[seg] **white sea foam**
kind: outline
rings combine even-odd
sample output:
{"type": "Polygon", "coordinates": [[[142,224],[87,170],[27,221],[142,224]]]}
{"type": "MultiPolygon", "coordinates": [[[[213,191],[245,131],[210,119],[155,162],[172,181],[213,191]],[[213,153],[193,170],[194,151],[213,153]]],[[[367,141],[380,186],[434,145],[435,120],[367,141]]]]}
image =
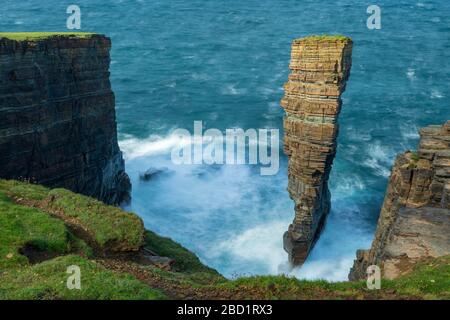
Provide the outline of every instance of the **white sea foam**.
{"type": "Polygon", "coordinates": [[[221,253],[228,253],[233,255],[234,259],[238,259],[248,263],[257,263],[263,265],[267,273],[274,274],[279,274],[280,266],[286,262],[287,256],[282,247],[282,234],[287,230],[288,220],[283,221],[273,221],[250,228],[239,234],[233,236],[220,243],[215,249],[221,253]]]}
{"type": "Polygon", "coordinates": [[[407,76],[410,81],[414,81],[416,79],[415,70],[416,69],[410,68],[409,67],[406,73],[407,76]]]}
{"type": "Polygon", "coordinates": [[[389,177],[390,173],[390,169],[394,155],[393,151],[377,142],[378,143],[370,144],[367,148],[367,154],[369,158],[364,161],[363,164],[373,170],[376,175],[385,177],[389,177]]]}
{"type": "Polygon", "coordinates": [[[438,90],[436,89],[432,89],[430,97],[432,99],[440,99],[444,97],[442,93],[438,90]]]}
{"type": "Polygon", "coordinates": [[[211,77],[206,73],[195,73],[195,72],[191,74],[191,76],[194,80],[198,80],[205,81],[211,79],[211,77]]]}
{"type": "Polygon", "coordinates": [[[331,190],[334,198],[345,197],[349,197],[353,195],[357,192],[363,190],[364,190],[365,186],[362,180],[359,176],[355,174],[351,174],[351,175],[343,177],[339,177],[339,183],[336,184],[336,187],[331,190]]]}
{"type": "Polygon", "coordinates": [[[168,157],[169,148],[181,142],[170,135],[164,137],[153,136],[146,139],[139,139],[129,136],[119,143],[127,159],[127,170],[133,181],[133,201],[129,209],[140,214],[148,228],[173,238],[198,254],[203,262],[220,270],[225,276],[259,274],[277,274],[284,273],[300,278],[336,281],[346,280],[356,249],[368,247],[367,233],[362,230],[357,207],[343,201],[365,187],[359,176],[353,175],[344,179],[332,190],[333,198],[333,209],[326,228],[307,261],[300,269],[289,270],[287,266],[287,255],[282,246],[282,237],[293,217],[293,203],[286,192],[287,176],[284,172],[266,179],[254,173],[249,166],[227,166],[213,167],[200,165],[182,166],[174,166],[168,157]],[[139,182],[139,173],[150,167],[167,167],[172,173],[149,183],[139,182]]]}
{"type": "Polygon", "coordinates": [[[349,136],[351,140],[365,142],[369,141],[372,139],[371,132],[368,130],[362,131],[364,130],[354,130],[353,128],[349,128],[348,130],[349,132],[349,136]]]}
{"type": "Polygon", "coordinates": [[[226,85],[222,90],[222,93],[226,95],[242,95],[247,93],[247,89],[245,88],[236,88],[236,84],[228,84],[230,85],[226,85]]]}
{"type": "MultiPolygon", "coordinates": [[[[349,271],[353,263],[357,249],[366,248],[370,246],[372,236],[366,229],[367,225],[362,216],[359,207],[353,203],[343,199],[337,194],[333,192],[333,200],[332,210],[328,218],[325,228],[307,260],[300,268],[296,268],[290,273],[298,278],[311,279],[324,279],[330,281],[343,281],[347,280],[349,271]]],[[[355,184],[355,189],[358,189],[355,184]]]]}
{"type": "Polygon", "coordinates": [[[418,139],[420,136],[418,132],[418,130],[419,130],[417,126],[413,124],[407,124],[409,125],[404,125],[400,127],[400,131],[402,136],[404,140],[407,140],[418,139]]]}
{"type": "Polygon", "coordinates": [[[344,281],[348,279],[349,271],[353,264],[354,256],[348,256],[332,259],[324,259],[315,261],[307,262],[300,268],[294,269],[291,274],[298,278],[303,279],[315,280],[322,279],[330,281],[344,281]]]}
{"type": "Polygon", "coordinates": [[[145,157],[158,155],[165,154],[169,153],[174,147],[186,145],[191,142],[176,135],[169,135],[165,137],[161,137],[156,135],[153,135],[149,137],[144,139],[140,139],[130,136],[127,137],[123,140],[119,141],[119,145],[124,154],[125,160],[130,160],[141,157],[145,157]]]}
{"type": "MultiPolygon", "coordinates": [[[[210,255],[230,255],[234,265],[256,264],[260,265],[259,269],[268,274],[284,274],[303,279],[324,279],[330,281],[347,281],[349,271],[355,258],[356,249],[369,247],[370,243],[370,237],[358,232],[353,224],[359,223],[344,218],[339,222],[339,213],[336,213],[337,219],[330,223],[335,231],[328,235],[324,233],[318,242],[305,263],[301,267],[290,270],[287,261],[287,255],[282,248],[282,235],[287,228],[288,220],[277,220],[255,226],[224,240],[218,246],[210,248],[210,255]],[[349,234],[354,235],[349,238],[349,234]]],[[[240,272],[232,272],[238,274],[240,272]]]]}

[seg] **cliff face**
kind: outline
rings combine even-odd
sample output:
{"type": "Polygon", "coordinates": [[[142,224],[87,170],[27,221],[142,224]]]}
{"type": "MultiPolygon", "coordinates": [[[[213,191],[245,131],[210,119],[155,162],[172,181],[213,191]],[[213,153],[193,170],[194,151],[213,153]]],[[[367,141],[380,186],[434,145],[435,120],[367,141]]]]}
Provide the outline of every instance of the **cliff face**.
{"type": "Polygon", "coordinates": [[[421,129],[418,153],[407,152],[398,156],[393,167],[387,191],[381,211],[375,236],[370,250],[358,250],[357,257],[349,276],[351,280],[367,278],[366,271],[369,265],[379,265],[385,278],[395,278],[410,271],[411,267],[420,259],[431,257],[438,257],[450,254],[450,120],[442,126],[431,126],[421,129]]]}
{"type": "Polygon", "coordinates": [[[0,178],[28,179],[52,187],[61,187],[96,198],[110,204],[116,204],[129,197],[130,181],[124,170],[124,163],[117,141],[115,110],[115,98],[110,86],[109,75],[110,51],[111,43],[109,38],[98,35],[84,37],[54,36],[38,40],[22,40],[18,41],[0,38],[0,178]]]}
{"type": "Polygon", "coordinates": [[[345,88],[346,82],[349,76],[351,65],[352,42],[349,38],[339,37],[310,37],[293,41],[290,67],[291,71],[288,81],[285,85],[285,95],[281,102],[281,106],[285,109],[284,128],[285,132],[284,149],[289,158],[288,175],[289,180],[288,189],[290,196],[295,201],[295,219],[284,236],[284,248],[288,252],[290,262],[296,265],[302,264],[320,234],[330,208],[330,195],[327,184],[332,164],[336,151],[336,139],[338,132],[337,120],[342,103],[340,97],[345,88]]]}

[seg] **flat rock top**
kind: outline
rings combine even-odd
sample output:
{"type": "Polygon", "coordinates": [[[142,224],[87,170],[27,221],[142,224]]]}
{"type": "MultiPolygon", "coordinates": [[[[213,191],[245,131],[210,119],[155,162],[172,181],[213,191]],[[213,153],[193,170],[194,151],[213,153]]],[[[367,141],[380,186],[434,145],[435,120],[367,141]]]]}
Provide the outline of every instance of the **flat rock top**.
{"type": "Polygon", "coordinates": [[[295,39],[294,42],[296,44],[314,42],[352,42],[351,38],[341,35],[311,35],[313,36],[308,36],[303,38],[295,39]]]}
{"type": "Polygon", "coordinates": [[[34,51],[47,50],[53,48],[87,48],[99,47],[111,48],[111,40],[106,36],[101,34],[82,32],[11,32],[13,33],[6,32],[4,33],[0,32],[0,55],[7,54],[13,54],[19,52],[23,54],[28,51],[34,51]]]}
{"type": "Polygon", "coordinates": [[[96,34],[95,33],[81,32],[0,32],[0,38],[6,38],[11,40],[20,41],[37,41],[46,39],[52,37],[56,37],[79,38],[89,38],[96,34]]]}

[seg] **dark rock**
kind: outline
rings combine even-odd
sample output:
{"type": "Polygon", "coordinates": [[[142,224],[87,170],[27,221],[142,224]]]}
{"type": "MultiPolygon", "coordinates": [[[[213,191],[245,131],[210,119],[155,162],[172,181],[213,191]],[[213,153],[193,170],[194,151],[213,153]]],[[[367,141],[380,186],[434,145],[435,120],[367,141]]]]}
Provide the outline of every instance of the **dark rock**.
{"type": "Polygon", "coordinates": [[[51,187],[61,187],[99,199],[109,204],[117,204],[124,200],[129,199],[130,181],[125,172],[124,162],[117,141],[114,94],[111,89],[109,78],[110,51],[111,43],[109,38],[97,35],[85,38],[56,36],[34,41],[15,41],[4,38],[0,39],[0,177],[8,179],[26,179],[51,187]]]}
{"type": "Polygon", "coordinates": [[[141,181],[148,181],[162,174],[168,173],[169,171],[168,167],[156,168],[153,167],[148,169],[145,172],[140,174],[139,176],[141,181]]]}
{"type": "Polygon", "coordinates": [[[170,271],[172,268],[175,262],[176,261],[172,259],[167,257],[155,256],[146,256],[146,257],[151,263],[152,264],[164,270],[170,271]]]}

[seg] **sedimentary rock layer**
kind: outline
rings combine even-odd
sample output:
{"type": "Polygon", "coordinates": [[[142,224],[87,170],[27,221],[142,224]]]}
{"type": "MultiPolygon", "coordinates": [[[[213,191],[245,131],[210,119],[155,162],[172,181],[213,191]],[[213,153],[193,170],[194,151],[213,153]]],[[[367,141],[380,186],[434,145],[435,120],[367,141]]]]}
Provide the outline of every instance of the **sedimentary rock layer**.
{"type": "Polygon", "coordinates": [[[302,264],[319,236],[327,215],[330,209],[330,195],[327,184],[332,164],[336,151],[336,139],[338,132],[337,120],[342,104],[340,96],[345,89],[346,82],[349,76],[351,65],[352,42],[349,38],[334,36],[330,37],[325,36],[300,39],[293,41],[290,66],[291,73],[284,87],[285,95],[281,102],[281,106],[285,109],[284,128],[285,132],[284,143],[284,151],[289,156],[288,176],[289,180],[288,189],[290,196],[295,201],[295,219],[284,236],[284,248],[288,252],[290,262],[296,265],[302,264]]]}
{"type": "Polygon", "coordinates": [[[109,71],[111,42],[109,38],[97,34],[86,37],[53,36],[39,40],[17,41],[4,38],[0,38],[0,177],[31,180],[52,187],[61,187],[99,199],[107,203],[118,203],[128,197],[130,186],[130,181],[124,170],[124,162],[117,141],[115,110],[115,98],[110,86],[109,71]]]}
{"type": "Polygon", "coordinates": [[[373,265],[379,266],[385,278],[395,278],[410,271],[412,266],[419,260],[429,257],[436,257],[450,254],[450,120],[442,126],[429,126],[420,130],[420,141],[417,153],[407,152],[398,156],[393,167],[383,205],[381,211],[375,236],[370,250],[358,250],[357,257],[349,276],[351,280],[367,278],[366,271],[368,266],[373,265]]]}

